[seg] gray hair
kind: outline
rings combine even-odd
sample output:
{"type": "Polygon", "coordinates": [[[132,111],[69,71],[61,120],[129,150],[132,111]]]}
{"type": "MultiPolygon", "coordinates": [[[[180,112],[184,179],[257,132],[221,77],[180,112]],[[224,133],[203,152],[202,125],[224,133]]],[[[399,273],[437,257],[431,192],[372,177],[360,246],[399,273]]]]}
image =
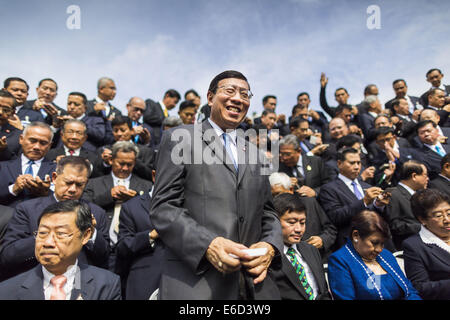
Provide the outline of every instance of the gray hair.
{"type": "Polygon", "coordinates": [[[103,77],[99,79],[97,83],[97,88],[98,90],[104,87],[105,87],[108,82],[114,82],[114,80],[110,78],[106,77],[103,77]]]}
{"type": "Polygon", "coordinates": [[[279,146],[292,145],[296,151],[297,150],[301,147],[300,146],[298,140],[298,139],[295,135],[291,134],[285,136],[280,140],[279,145],[279,146]]]}
{"type": "Polygon", "coordinates": [[[370,95],[368,96],[364,99],[364,103],[365,102],[369,104],[371,104],[378,100],[378,97],[374,95],[370,95]]]}
{"type": "Polygon", "coordinates": [[[134,153],[136,158],[138,157],[139,151],[138,147],[133,143],[129,141],[117,141],[112,147],[112,157],[113,159],[116,158],[118,152],[128,153],[132,152],[134,153]]]}
{"type": "Polygon", "coordinates": [[[162,125],[163,127],[166,126],[170,128],[176,127],[182,125],[184,125],[183,124],[182,120],[178,117],[174,116],[169,116],[163,120],[162,125]]]}
{"type": "Polygon", "coordinates": [[[284,188],[288,190],[291,188],[291,180],[289,176],[285,173],[281,172],[274,172],[269,176],[269,180],[271,187],[273,187],[277,185],[281,185],[284,188]]]}
{"type": "Polygon", "coordinates": [[[23,132],[23,136],[26,136],[27,132],[28,132],[29,128],[33,128],[38,127],[43,128],[49,130],[51,134],[50,139],[50,143],[52,142],[54,133],[53,132],[50,126],[46,123],[38,121],[33,121],[35,122],[32,122],[28,125],[25,128],[23,132]]]}

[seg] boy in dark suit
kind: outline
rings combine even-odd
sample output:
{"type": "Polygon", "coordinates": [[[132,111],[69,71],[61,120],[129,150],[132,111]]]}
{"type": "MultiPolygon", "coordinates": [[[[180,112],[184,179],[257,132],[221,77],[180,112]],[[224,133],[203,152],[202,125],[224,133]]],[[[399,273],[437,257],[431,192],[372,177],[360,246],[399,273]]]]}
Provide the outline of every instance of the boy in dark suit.
{"type": "Polygon", "coordinates": [[[282,299],[303,300],[331,300],[320,255],[317,248],[301,240],[306,228],[307,211],[305,207],[300,199],[294,195],[286,193],[277,196],[274,200],[274,205],[279,216],[283,234],[284,250],[282,256],[282,268],[278,270],[274,270],[270,269],[270,273],[279,288],[282,299]]]}

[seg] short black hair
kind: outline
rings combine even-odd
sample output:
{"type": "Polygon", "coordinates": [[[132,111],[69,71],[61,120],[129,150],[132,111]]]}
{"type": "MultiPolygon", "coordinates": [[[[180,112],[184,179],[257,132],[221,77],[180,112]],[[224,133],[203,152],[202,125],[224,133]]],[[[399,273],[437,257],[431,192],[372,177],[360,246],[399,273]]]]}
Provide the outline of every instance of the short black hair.
{"type": "Polygon", "coordinates": [[[394,107],[399,105],[400,104],[400,100],[405,100],[406,102],[406,99],[404,98],[397,98],[393,99],[391,103],[392,109],[392,111],[396,112],[395,111],[394,107]]]}
{"type": "Polygon", "coordinates": [[[12,99],[13,101],[13,106],[16,106],[16,102],[17,104],[15,97],[8,91],[4,89],[1,89],[0,92],[0,97],[12,99]]]}
{"type": "Polygon", "coordinates": [[[165,92],[164,97],[168,96],[172,98],[177,98],[179,101],[181,98],[181,97],[179,93],[179,92],[174,89],[170,89],[165,92]]]}
{"type": "Polygon", "coordinates": [[[185,100],[187,96],[187,95],[191,93],[195,95],[197,97],[199,97],[199,95],[194,89],[190,89],[186,91],[184,95],[185,100]]]}
{"type": "Polygon", "coordinates": [[[376,85],[374,84],[370,84],[366,86],[364,90],[364,95],[368,95],[370,92],[372,87],[376,87],[376,85]]]}
{"type": "Polygon", "coordinates": [[[348,93],[347,89],[343,88],[344,87],[340,87],[336,89],[335,92],[335,96],[337,92],[337,91],[344,90],[348,95],[348,93]]]}
{"type": "Polygon", "coordinates": [[[276,114],[276,113],[274,110],[270,109],[264,109],[263,113],[262,111],[262,116],[267,116],[268,114],[272,114],[270,113],[276,114]]]}
{"type": "Polygon", "coordinates": [[[340,138],[336,143],[336,150],[338,151],[344,148],[352,148],[352,147],[355,143],[359,143],[362,144],[362,138],[357,135],[353,134],[349,134],[340,138]]]}
{"type": "Polygon", "coordinates": [[[420,131],[418,130],[428,125],[429,124],[431,124],[435,129],[437,126],[437,124],[431,120],[423,120],[418,123],[417,122],[416,128],[416,132],[420,131]]]}
{"type": "Polygon", "coordinates": [[[289,128],[299,128],[301,123],[306,122],[309,124],[308,120],[303,118],[304,117],[293,117],[289,123],[289,128]]]}
{"type": "Polygon", "coordinates": [[[279,217],[281,218],[286,212],[289,213],[295,211],[300,212],[304,212],[306,216],[306,208],[301,199],[300,196],[288,193],[283,193],[278,195],[273,199],[273,203],[279,217]]]}
{"type": "Polygon", "coordinates": [[[91,211],[89,205],[82,201],[76,200],[69,200],[65,201],[60,201],[52,204],[48,206],[43,210],[38,219],[38,226],[41,220],[45,215],[61,213],[70,212],[76,212],[77,216],[76,221],[76,225],[82,234],[88,229],[93,227],[92,222],[92,216],[91,211]]]}
{"type": "Polygon", "coordinates": [[[71,92],[67,95],[70,96],[78,96],[82,98],[83,102],[84,105],[87,106],[87,98],[85,94],[80,92],[71,92]]]}
{"type": "Polygon", "coordinates": [[[348,147],[350,148],[345,148],[337,152],[337,160],[340,161],[345,161],[346,159],[346,155],[349,154],[359,154],[358,150],[348,147]]]}
{"type": "Polygon", "coordinates": [[[91,173],[91,164],[89,160],[87,158],[79,156],[65,156],[60,159],[57,164],[55,172],[59,175],[63,173],[66,166],[69,165],[74,167],[77,168],[79,173],[84,169],[86,169],[88,174],[87,176],[89,177],[91,173]]]}
{"type": "Polygon", "coordinates": [[[55,80],[54,80],[50,78],[46,78],[41,80],[40,80],[38,84],[38,87],[40,87],[44,81],[50,81],[54,83],[56,87],[56,90],[58,90],[58,86],[55,80]]]}
{"type": "Polygon", "coordinates": [[[435,71],[438,71],[441,75],[442,73],[443,72],[439,69],[437,68],[434,68],[430,69],[428,72],[427,70],[426,76],[427,78],[429,74],[435,71]]]}
{"type": "Polygon", "coordinates": [[[309,98],[310,98],[309,94],[306,92],[302,92],[298,94],[297,97],[297,101],[299,97],[305,95],[309,98]]]}
{"type": "Polygon", "coordinates": [[[443,202],[450,203],[450,199],[448,195],[436,189],[431,188],[429,189],[423,189],[416,191],[410,200],[411,208],[414,215],[417,219],[421,218],[426,220],[430,211],[443,202]]]}
{"type": "Polygon", "coordinates": [[[6,90],[9,86],[11,82],[16,81],[25,83],[26,87],[27,87],[27,91],[29,90],[29,86],[25,80],[21,78],[17,77],[10,77],[6,79],[5,79],[4,83],[4,87],[6,90]]]}
{"type": "Polygon", "coordinates": [[[209,88],[208,87],[208,92],[216,93],[218,86],[218,84],[221,80],[226,79],[232,78],[239,79],[246,81],[250,90],[250,84],[249,84],[247,79],[241,72],[233,70],[227,70],[215,76],[211,82],[209,88]]]}
{"type": "Polygon", "coordinates": [[[130,131],[133,128],[132,121],[128,116],[118,115],[119,116],[115,116],[113,120],[111,122],[111,127],[118,126],[125,124],[129,127],[130,131]]]}
{"type": "Polygon", "coordinates": [[[268,95],[264,96],[262,101],[263,105],[270,99],[272,98],[273,99],[277,99],[276,96],[272,95],[268,95]]]}
{"type": "Polygon", "coordinates": [[[340,114],[345,110],[346,110],[350,112],[352,111],[352,109],[351,105],[338,105],[335,110],[335,115],[339,115],[340,114]]]}
{"type": "Polygon", "coordinates": [[[450,163],[450,153],[447,153],[443,158],[440,163],[441,167],[441,169],[443,169],[445,165],[445,164],[450,163]]]}
{"type": "Polygon", "coordinates": [[[409,160],[404,163],[401,168],[400,173],[400,180],[407,180],[411,178],[413,173],[419,175],[423,174],[424,171],[423,166],[424,166],[421,162],[414,160],[409,160]]]}
{"type": "Polygon", "coordinates": [[[390,127],[383,126],[378,128],[374,131],[373,137],[375,140],[378,136],[382,135],[385,135],[391,133],[395,136],[395,132],[393,128],[391,127],[390,127]]]}
{"type": "Polygon", "coordinates": [[[195,108],[196,106],[194,102],[189,100],[186,100],[182,102],[179,107],[179,111],[181,111],[187,108],[192,107],[190,108],[195,108]]]}
{"type": "Polygon", "coordinates": [[[405,85],[406,87],[407,85],[407,84],[405,80],[403,79],[397,79],[395,80],[394,80],[392,84],[393,86],[397,83],[399,82],[403,82],[405,85]]]}

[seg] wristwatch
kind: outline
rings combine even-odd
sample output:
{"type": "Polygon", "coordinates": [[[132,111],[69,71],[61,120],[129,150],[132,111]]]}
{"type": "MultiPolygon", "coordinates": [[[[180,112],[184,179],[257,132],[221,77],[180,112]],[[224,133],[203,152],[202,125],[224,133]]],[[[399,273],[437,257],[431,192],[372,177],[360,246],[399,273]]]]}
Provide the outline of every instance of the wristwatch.
{"type": "Polygon", "coordinates": [[[154,248],[155,246],[155,241],[156,243],[155,239],[152,239],[150,235],[151,234],[151,230],[149,233],[149,243],[151,248],[154,248]]]}

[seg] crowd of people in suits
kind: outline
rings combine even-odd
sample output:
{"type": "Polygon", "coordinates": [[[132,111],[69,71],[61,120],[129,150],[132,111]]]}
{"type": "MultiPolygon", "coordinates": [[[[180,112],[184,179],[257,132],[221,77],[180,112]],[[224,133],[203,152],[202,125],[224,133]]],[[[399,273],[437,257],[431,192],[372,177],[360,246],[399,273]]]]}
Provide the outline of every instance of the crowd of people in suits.
{"type": "MultiPolygon", "coordinates": [[[[249,84],[244,76],[231,72],[220,78],[208,89],[208,103],[201,105],[200,95],[194,90],[187,91],[177,111],[181,96],[175,89],[167,90],[160,101],[131,97],[125,107],[127,116],[111,103],[116,93],[115,80],[105,77],[98,80],[96,97],[90,101],[82,92],[69,92],[65,109],[54,103],[59,87],[53,79],[45,78],[38,83],[36,100],[27,100],[30,88],[26,81],[17,77],[7,78],[0,93],[0,299],[183,299],[187,294],[206,299],[234,299],[275,298],[299,300],[362,299],[450,299],[450,87],[442,84],[443,72],[433,68],[425,75],[432,88],[418,97],[409,95],[406,80],[393,80],[394,98],[382,104],[375,84],[365,86],[363,102],[356,105],[349,104],[349,93],[342,86],[333,92],[338,106],[329,106],[326,93],[328,79],[324,73],[320,78],[320,107],[312,108],[309,92],[300,92],[289,116],[277,113],[276,95],[264,96],[261,117],[248,118],[247,113],[252,91],[236,84],[249,84]],[[220,167],[181,166],[171,162],[173,147],[169,134],[181,127],[194,132],[196,123],[201,130],[213,129],[219,137],[226,129],[257,130],[260,135],[243,148],[258,147],[272,174],[257,177],[255,168],[246,169],[239,164],[220,167]],[[213,237],[217,235],[235,234],[261,249],[268,249],[267,271],[252,271],[258,267],[238,251],[248,247],[225,244],[227,239],[213,237]],[[235,265],[216,252],[226,246],[244,262],[235,265]],[[246,268],[256,281],[250,284],[239,268],[246,268]],[[271,279],[274,285],[269,296],[258,285],[264,282],[266,290],[272,288],[264,278],[271,279]],[[223,120],[230,115],[244,115],[231,124],[223,120]],[[256,233],[249,223],[264,220],[256,233]],[[225,107],[226,99],[236,99],[235,105],[225,107]],[[224,220],[223,230],[212,219],[224,220]],[[203,229],[197,225],[214,225],[213,229],[203,229]],[[205,289],[212,282],[218,290],[205,289]],[[184,261],[184,268],[175,262],[184,261]],[[399,253],[404,263],[399,265],[399,253]]],[[[241,156],[230,151],[231,160],[241,156]]],[[[223,144],[228,153],[226,135],[223,144]]]]}

